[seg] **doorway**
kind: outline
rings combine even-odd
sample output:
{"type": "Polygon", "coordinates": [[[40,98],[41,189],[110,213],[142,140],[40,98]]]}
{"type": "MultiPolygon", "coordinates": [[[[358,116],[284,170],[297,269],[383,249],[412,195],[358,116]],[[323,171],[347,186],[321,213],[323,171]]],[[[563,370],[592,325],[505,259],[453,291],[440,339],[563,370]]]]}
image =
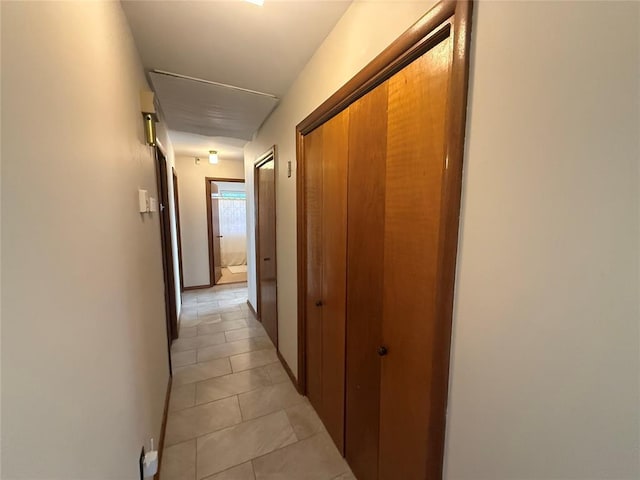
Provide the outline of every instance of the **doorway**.
{"type": "Polygon", "coordinates": [[[170,346],[173,340],[178,339],[177,304],[174,271],[173,251],[171,245],[171,241],[169,201],[168,173],[166,157],[160,148],[155,147],[156,159],[156,173],[157,187],[159,199],[159,215],[161,234],[161,243],[164,283],[164,290],[167,332],[168,341],[170,346]]]}
{"type": "Polygon", "coordinates": [[[227,179],[206,177],[206,188],[208,239],[210,270],[210,286],[237,283],[247,282],[246,200],[246,193],[244,179],[227,179]]]}
{"type": "Polygon", "coordinates": [[[276,348],[278,347],[277,294],[276,234],[276,169],[275,146],[259,158],[254,165],[256,244],[257,315],[276,348]]]}

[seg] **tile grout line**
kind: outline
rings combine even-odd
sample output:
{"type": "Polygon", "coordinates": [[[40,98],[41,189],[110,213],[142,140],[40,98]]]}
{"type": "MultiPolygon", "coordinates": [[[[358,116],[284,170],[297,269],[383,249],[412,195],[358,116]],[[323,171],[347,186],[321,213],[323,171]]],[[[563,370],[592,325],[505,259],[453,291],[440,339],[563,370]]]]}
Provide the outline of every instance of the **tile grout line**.
{"type": "MultiPolygon", "coordinates": [[[[238,426],[264,417],[282,412],[284,413],[288,423],[296,439],[296,441],[292,443],[274,450],[275,451],[298,442],[301,441],[295,432],[288,413],[286,409],[296,406],[305,402],[306,397],[302,396],[303,400],[302,402],[286,407],[280,408],[272,412],[268,412],[249,419],[244,419],[244,414],[242,413],[242,409],[240,405],[239,398],[240,394],[234,394],[223,398],[227,399],[235,395],[241,419],[240,422],[224,427],[207,432],[171,445],[167,445],[165,448],[171,447],[194,440],[196,443],[196,456],[197,454],[197,440],[201,438],[220,431],[238,426]]],[[[213,401],[198,405],[197,406],[209,404],[222,399],[218,399],[213,401]]],[[[303,439],[310,438],[322,432],[317,432],[312,435],[303,439]]],[[[265,387],[259,387],[262,388],[267,388],[273,386],[273,384],[265,387]]],[[[237,466],[246,462],[241,462],[240,464],[234,465],[237,466]]],[[[191,409],[196,407],[187,407],[191,409]]],[[[179,412],[186,409],[178,410],[179,412]]],[[[259,389],[250,390],[255,391],[259,389]]],[[[267,455],[268,454],[260,455],[262,456],[267,455]]],[[[248,392],[241,392],[244,393],[250,393],[248,392]]],[[[254,457],[259,459],[260,457],[254,457]]]]}
{"type": "Polygon", "coordinates": [[[198,445],[197,436],[194,440],[195,446],[195,456],[194,475],[194,480],[198,480],[198,445]]]}
{"type": "MultiPolygon", "coordinates": [[[[223,323],[241,321],[254,321],[250,316],[241,316],[243,317],[227,319],[227,320],[222,319],[218,321],[210,322],[200,322],[193,325],[181,326],[181,328],[188,328],[186,329],[194,328],[196,329],[196,333],[198,328],[208,325],[217,325],[223,323]]],[[[197,336],[201,336],[203,334],[198,333],[192,337],[181,337],[184,338],[193,338],[197,336]]],[[[234,329],[228,329],[222,331],[229,331],[234,329]]],[[[245,327],[238,327],[241,328],[251,328],[247,326],[245,327]]],[[[188,320],[189,322],[193,320],[188,320]]],[[[219,333],[218,331],[214,333],[219,333]]]]}
{"type": "MultiPolygon", "coordinates": [[[[286,411],[287,408],[291,408],[300,405],[305,401],[295,404],[285,408],[280,408],[274,411],[262,414],[252,418],[245,420],[241,420],[240,422],[210,431],[202,434],[174,444],[168,445],[164,448],[174,447],[173,446],[193,440],[196,440],[221,431],[227,429],[233,428],[262,418],[282,412],[284,413],[295,437],[296,437],[296,441],[288,445],[292,445],[297,442],[301,441],[297,436],[294,429],[288,414],[286,411]]],[[[317,432],[306,438],[302,440],[304,440],[323,432],[317,432]]],[[[238,400],[238,405],[242,419],[242,410],[239,405],[239,397],[238,400]]],[[[224,398],[227,399],[233,396],[239,396],[238,394],[229,396],[224,398]]]]}
{"type": "MultiPolygon", "coordinates": [[[[263,336],[257,336],[245,338],[236,339],[231,341],[227,341],[215,344],[205,345],[198,347],[194,349],[185,350],[181,350],[171,353],[174,354],[181,354],[187,352],[196,352],[196,359],[197,361],[199,351],[206,348],[215,347],[236,342],[243,340],[250,340],[254,338],[269,338],[265,335],[263,336]]],[[[276,349],[271,343],[271,347],[260,348],[255,350],[250,350],[246,352],[235,353],[227,356],[235,356],[254,351],[272,348],[276,349]]],[[[197,337],[187,337],[190,338],[199,338],[197,337]]],[[[209,360],[214,360],[218,358],[214,358],[209,360]]],[[[219,358],[225,358],[224,357],[217,357],[219,358]]],[[[196,362],[197,363],[204,363],[202,362],[196,362]]],[[[218,333],[224,333],[223,331],[218,333]]],[[[216,333],[211,335],[217,335],[216,333]]],[[[180,366],[176,368],[181,368],[180,366]]]]}
{"type": "MultiPolygon", "coordinates": [[[[294,435],[296,439],[296,441],[287,445],[278,448],[272,451],[258,456],[251,459],[252,465],[254,460],[257,460],[280,450],[297,444],[303,441],[305,441],[320,435],[326,432],[322,431],[319,431],[303,439],[298,439],[297,434],[296,435],[294,431],[294,435]]],[[[342,473],[338,475],[338,476],[343,474],[342,473]]]]}
{"type": "MultiPolygon", "coordinates": [[[[231,424],[226,426],[215,429],[199,435],[194,436],[182,441],[166,445],[165,448],[171,447],[193,440],[197,440],[197,439],[205,436],[234,426],[239,425],[244,422],[241,420],[240,422],[231,424]]],[[[230,396],[219,400],[227,400],[232,397],[230,396]]],[[[189,408],[183,409],[176,412],[182,412],[189,409],[189,408]]],[[[210,403],[215,403],[213,402],[207,402],[210,403]]],[[[201,405],[206,405],[205,403],[201,405]]],[[[238,407],[241,414],[239,406],[238,407]]],[[[196,407],[189,407],[192,408],[196,407]]]]}
{"type": "MultiPolygon", "coordinates": [[[[251,462],[252,469],[255,477],[255,471],[253,461],[266,456],[283,449],[294,445],[308,439],[310,439],[324,432],[317,432],[304,439],[300,440],[295,432],[288,416],[284,408],[280,410],[267,414],[221,429],[196,437],[195,436],[196,444],[196,462],[197,460],[197,440],[208,435],[227,429],[233,428],[245,423],[273,414],[279,413],[280,411],[284,412],[288,423],[291,428],[295,441],[286,445],[278,447],[271,451],[244,461],[218,472],[215,472],[208,476],[198,478],[197,472],[195,477],[199,480],[217,475],[237,467],[244,463],[251,462]]],[[[197,469],[197,462],[196,464],[196,471],[197,469]]],[[[190,439],[189,441],[194,439],[190,439]]]]}
{"type": "Polygon", "coordinates": [[[205,402],[200,403],[196,403],[197,395],[197,385],[214,379],[220,379],[224,377],[252,370],[257,370],[277,363],[281,365],[279,361],[260,366],[238,372],[234,372],[216,377],[212,377],[194,382],[187,383],[176,387],[177,388],[190,385],[194,385],[194,404],[190,406],[170,411],[169,413],[182,411],[191,408],[193,408],[220,400],[228,398],[234,395],[238,395],[255,391],[256,390],[270,386],[278,385],[283,383],[290,382],[290,379],[276,383],[273,380],[268,372],[266,372],[268,378],[271,383],[270,385],[256,387],[245,391],[229,395],[205,402]]]}
{"type": "MultiPolygon", "coordinates": [[[[194,472],[195,480],[200,480],[200,473],[198,469],[198,440],[203,437],[228,428],[232,428],[273,414],[284,413],[287,423],[293,434],[294,443],[274,449],[269,454],[301,441],[294,430],[289,415],[283,407],[272,412],[268,412],[246,420],[240,404],[240,395],[254,392],[263,388],[269,388],[286,382],[274,383],[274,377],[267,367],[274,365],[283,366],[278,359],[267,363],[238,370],[233,369],[231,358],[273,349],[273,345],[221,357],[200,361],[198,357],[201,351],[207,348],[265,336],[261,335],[251,336],[229,340],[227,332],[244,329],[263,329],[261,325],[251,325],[253,319],[243,302],[246,301],[246,287],[234,288],[214,288],[201,296],[210,295],[211,300],[199,302],[196,294],[184,305],[195,309],[194,325],[184,328],[195,328],[195,337],[182,337],[186,338],[194,338],[222,333],[226,342],[219,344],[196,346],[196,348],[175,352],[177,354],[185,352],[195,352],[195,362],[177,368],[196,367],[200,364],[211,361],[226,359],[230,370],[227,374],[202,379],[180,385],[180,387],[193,384],[193,391],[192,406],[171,411],[174,413],[206,405],[232,397],[236,397],[236,403],[240,416],[241,422],[194,437],[167,447],[171,447],[179,444],[193,441],[195,446],[195,461],[194,472]],[[262,371],[268,384],[199,404],[196,404],[199,390],[199,384],[216,379],[253,371],[262,371]],[[214,316],[220,316],[220,322],[231,322],[235,321],[246,324],[235,328],[225,329],[220,332],[206,333],[200,333],[199,329],[205,325],[197,320],[202,318],[214,316]],[[199,307],[207,304],[222,311],[200,315],[199,307]],[[220,305],[220,300],[215,300],[215,294],[224,294],[223,303],[232,302],[226,305],[220,305]],[[221,316],[226,313],[236,318],[225,320],[221,316]]],[[[254,480],[256,476],[253,460],[268,454],[248,459],[254,480]]],[[[245,463],[241,462],[222,471],[213,473],[213,477],[245,463]]]]}
{"type": "Polygon", "coordinates": [[[239,399],[239,394],[237,394],[235,395],[238,407],[238,409],[240,413],[240,420],[241,418],[240,424],[241,424],[245,422],[244,416],[242,410],[239,399]]]}
{"type": "MultiPolygon", "coordinates": [[[[252,460],[248,460],[248,461],[232,466],[221,471],[208,476],[201,479],[196,479],[199,480],[205,480],[224,473],[228,472],[233,469],[245,463],[250,463],[251,461],[252,460]]],[[[254,475],[254,480],[255,478],[255,473],[254,475]]]]}
{"type": "MultiPolygon", "coordinates": [[[[262,418],[282,412],[285,414],[288,423],[296,439],[296,441],[285,446],[292,445],[300,441],[295,433],[295,432],[287,414],[284,408],[277,409],[278,410],[249,419],[204,433],[170,445],[165,446],[165,449],[180,445],[195,440],[197,445],[197,440],[201,439],[212,434],[221,432],[221,431],[234,428],[262,418]]],[[[317,432],[306,438],[310,438],[322,432],[317,432]]],[[[236,466],[247,462],[244,461],[233,466],[236,466]]],[[[258,458],[268,454],[264,454],[254,458],[258,458]]],[[[280,447],[277,449],[284,448],[285,447],[280,447]]]]}
{"type": "MultiPolygon", "coordinates": [[[[266,348],[261,348],[254,350],[249,350],[249,351],[236,354],[230,356],[214,358],[212,359],[205,360],[201,362],[197,362],[194,364],[189,364],[191,365],[195,365],[199,363],[205,363],[209,361],[222,359],[223,358],[230,358],[231,356],[235,356],[244,354],[258,351],[274,349],[273,347],[264,347],[266,348]]],[[[221,345],[223,344],[218,344],[221,345]]]]}

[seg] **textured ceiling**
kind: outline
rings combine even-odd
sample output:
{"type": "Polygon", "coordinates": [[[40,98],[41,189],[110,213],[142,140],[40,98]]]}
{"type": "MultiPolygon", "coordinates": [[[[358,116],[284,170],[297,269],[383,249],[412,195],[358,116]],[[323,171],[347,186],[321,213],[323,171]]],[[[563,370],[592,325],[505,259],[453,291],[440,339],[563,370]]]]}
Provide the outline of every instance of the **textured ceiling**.
{"type": "Polygon", "coordinates": [[[277,104],[275,98],[239,90],[151,72],[149,76],[154,89],[158,96],[169,129],[207,136],[219,136],[250,140],[254,133],[277,104]]]}
{"type": "MultiPolygon", "coordinates": [[[[147,71],[160,70],[257,91],[282,97],[307,62],[349,6],[350,0],[309,1],[305,0],[266,0],[262,7],[241,0],[211,1],[137,1],[121,1],[144,66],[147,71]]],[[[277,103],[276,99],[190,80],[167,77],[161,78],[154,72],[149,75],[170,129],[199,135],[236,138],[249,140],[277,103]]]]}

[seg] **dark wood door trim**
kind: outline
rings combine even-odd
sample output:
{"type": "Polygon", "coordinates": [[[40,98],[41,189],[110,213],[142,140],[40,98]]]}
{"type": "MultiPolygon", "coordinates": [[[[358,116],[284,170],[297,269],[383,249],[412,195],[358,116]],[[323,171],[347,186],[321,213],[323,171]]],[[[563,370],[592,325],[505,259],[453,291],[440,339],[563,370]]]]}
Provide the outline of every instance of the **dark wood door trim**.
{"type": "MultiPolygon", "coordinates": [[[[168,380],[166,392],[160,434],[158,445],[158,472],[162,465],[164,448],[166,435],[166,429],[168,417],[171,394],[172,376],[170,375],[168,380]]],[[[159,473],[156,473],[153,478],[155,480],[159,480],[159,473]]]]}
{"type": "MultiPolygon", "coordinates": [[[[345,109],[352,103],[382,83],[403,68],[421,56],[433,46],[450,35],[451,24],[448,20],[455,16],[464,17],[464,10],[468,9],[470,14],[471,1],[444,0],[437,4],[342,87],[318,107],[307,117],[297,125],[296,130],[305,135],[345,109]]],[[[456,54],[466,56],[466,50],[462,50],[456,54]]],[[[471,16],[462,23],[467,26],[471,16]]]]}
{"type": "Polygon", "coordinates": [[[180,285],[180,290],[184,291],[183,269],[182,256],[181,233],[180,224],[179,201],[178,179],[175,168],[172,167],[173,184],[174,202],[174,207],[176,227],[177,248],[178,252],[179,277],[180,285]]]}
{"type": "Polygon", "coordinates": [[[213,177],[205,177],[205,189],[206,209],[207,221],[208,243],[209,278],[209,284],[189,287],[185,287],[184,290],[190,290],[213,287],[215,284],[215,263],[213,247],[213,233],[212,216],[211,197],[212,191],[211,186],[211,182],[228,182],[245,183],[245,179],[213,177]]]}
{"type": "Polygon", "coordinates": [[[469,68],[469,52],[471,33],[472,1],[442,0],[341,88],[315,110],[296,127],[296,145],[297,167],[296,183],[297,203],[298,331],[298,386],[302,394],[306,392],[306,311],[305,307],[306,277],[306,229],[304,136],[334,116],[418,58],[444,38],[453,36],[453,52],[446,124],[446,166],[444,174],[440,241],[441,249],[438,260],[438,290],[436,294],[436,312],[439,319],[436,335],[438,348],[433,351],[434,376],[430,399],[432,406],[429,427],[438,444],[429,447],[428,460],[442,474],[442,469],[448,388],[450,344],[460,207],[469,68]]]}
{"type": "Polygon", "coordinates": [[[258,157],[254,164],[253,176],[254,182],[254,226],[255,250],[256,284],[256,316],[259,321],[260,319],[260,303],[261,297],[259,281],[260,275],[260,262],[258,261],[260,240],[259,229],[259,220],[258,216],[259,210],[258,197],[259,191],[259,187],[256,181],[258,168],[273,158],[274,162],[274,169],[275,165],[276,146],[274,146],[258,157]]]}
{"type": "Polygon", "coordinates": [[[177,302],[175,284],[172,243],[171,240],[169,207],[168,174],[166,156],[159,147],[155,147],[155,154],[156,176],[159,209],[158,214],[160,226],[162,259],[164,280],[164,289],[167,331],[169,346],[178,336],[177,309],[177,302]]]}
{"type": "MultiPolygon", "coordinates": [[[[274,175],[277,181],[277,166],[276,147],[275,145],[258,157],[254,163],[253,173],[254,185],[254,225],[255,249],[254,253],[256,273],[256,318],[261,321],[261,299],[260,276],[260,266],[259,255],[260,247],[259,220],[259,186],[256,180],[258,169],[267,162],[273,160],[274,164],[274,175]]],[[[277,235],[275,241],[275,248],[277,253],[277,235]]],[[[277,270],[277,258],[274,258],[274,260],[277,270]]],[[[274,195],[277,195],[276,189],[274,187],[274,195]]],[[[277,297],[277,280],[276,282],[276,299],[277,297]]],[[[278,315],[277,312],[277,302],[276,305],[276,319],[278,315]]],[[[277,212],[274,213],[277,223],[277,212]]],[[[276,343],[276,349],[279,353],[277,342],[276,343]]]]}
{"type": "Polygon", "coordinates": [[[433,447],[428,449],[427,465],[438,465],[437,475],[442,478],[445,440],[449,377],[451,337],[460,212],[468,90],[469,66],[469,54],[471,38],[472,1],[462,1],[457,3],[453,20],[453,52],[446,124],[446,157],[441,201],[440,234],[439,244],[442,248],[438,260],[438,275],[436,297],[436,318],[441,320],[436,325],[434,348],[432,355],[432,361],[434,376],[434,386],[431,390],[431,416],[429,424],[431,429],[431,437],[438,440],[433,447]]]}

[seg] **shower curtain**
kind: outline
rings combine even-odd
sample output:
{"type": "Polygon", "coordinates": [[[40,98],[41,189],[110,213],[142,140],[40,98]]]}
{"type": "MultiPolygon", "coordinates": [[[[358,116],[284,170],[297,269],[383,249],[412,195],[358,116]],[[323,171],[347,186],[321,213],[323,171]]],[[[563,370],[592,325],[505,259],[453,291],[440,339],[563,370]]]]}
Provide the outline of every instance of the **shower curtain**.
{"type": "Polygon", "coordinates": [[[225,198],[223,194],[219,200],[219,209],[221,244],[221,266],[240,265],[246,264],[246,200],[235,198],[225,198]]]}

